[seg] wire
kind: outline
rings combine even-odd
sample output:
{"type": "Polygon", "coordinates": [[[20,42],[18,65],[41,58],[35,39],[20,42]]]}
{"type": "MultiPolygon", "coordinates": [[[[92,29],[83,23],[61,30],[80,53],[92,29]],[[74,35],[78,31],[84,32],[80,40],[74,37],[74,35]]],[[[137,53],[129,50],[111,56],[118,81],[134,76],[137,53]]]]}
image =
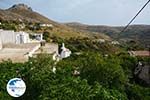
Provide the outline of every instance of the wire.
{"type": "Polygon", "coordinates": [[[136,18],[142,11],[145,7],[149,4],[150,0],[148,0],[146,3],[138,12],[131,20],[123,29],[120,33],[123,33],[129,26],[136,18]]]}

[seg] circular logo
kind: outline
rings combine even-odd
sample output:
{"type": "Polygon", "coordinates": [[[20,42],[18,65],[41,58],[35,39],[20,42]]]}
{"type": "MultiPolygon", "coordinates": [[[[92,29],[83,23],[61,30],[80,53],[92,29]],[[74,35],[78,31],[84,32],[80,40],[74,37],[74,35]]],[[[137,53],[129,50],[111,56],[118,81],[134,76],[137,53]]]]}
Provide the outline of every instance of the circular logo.
{"type": "Polygon", "coordinates": [[[14,78],[10,80],[9,81],[7,85],[7,91],[9,94],[10,95],[13,97],[18,97],[22,96],[25,92],[26,88],[26,86],[23,80],[19,78],[14,78]]]}

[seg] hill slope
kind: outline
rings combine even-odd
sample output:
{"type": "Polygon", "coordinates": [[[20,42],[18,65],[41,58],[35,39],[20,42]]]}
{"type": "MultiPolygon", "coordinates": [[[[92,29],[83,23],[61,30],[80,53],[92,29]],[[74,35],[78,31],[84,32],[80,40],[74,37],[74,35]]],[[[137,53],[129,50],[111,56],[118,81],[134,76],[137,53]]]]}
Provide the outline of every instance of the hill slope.
{"type": "Polygon", "coordinates": [[[139,42],[144,45],[150,45],[150,25],[133,25],[129,26],[127,30],[125,32],[121,33],[120,34],[121,30],[125,27],[114,27],[108,26],[92,25],[88,25],[77,23],[67,23],[66,25],[77,29],[86,31],[93,32],[104,33],[115,39],[125,40],[125,41],[130,40],[134,40],[139,42]]]}
{"type": "MultiPolygon", "coordinates": [[[[48,24],[52,24],[54,26],[53,29],[54,30],[45,30],[48,31],[51,33],[52,33],[58,37],[62,38],[79,37],[88,37],[92,38],[95,36],[92,34],[90,34],[87,32],[80,31],[73,28],[69,27],[65,25],[51,20],[38,13],[33,11],[31,8],[24,4],[19,4],[15,5],[8,9],[4,10],[0,9],[0,21],[9,21],[7,22],[14,21],[26,23],[37,23],[48,24]]],[[[97,36],[101,38],[105,38],[109,39],[109,37],[103,34],[96,34],[97,36]]]]}

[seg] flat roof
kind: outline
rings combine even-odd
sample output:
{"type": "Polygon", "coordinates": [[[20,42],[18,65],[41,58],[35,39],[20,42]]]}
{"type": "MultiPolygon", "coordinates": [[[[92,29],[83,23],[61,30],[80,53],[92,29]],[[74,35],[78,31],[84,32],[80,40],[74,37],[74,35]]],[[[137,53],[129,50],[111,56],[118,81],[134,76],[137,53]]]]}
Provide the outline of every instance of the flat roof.
{"type": "Polygon", "coordinates": [[[45,53],[52,54],[56,52],[58,52],[58,44],[50,43],[46,43],[45,46],[42,46],[41,49],[37,50],[34,54],[45,53]]]}
{"type": "Polygon", "coordinates": [[[11,59],[13,62],[23,62],[28,61],[28,58],[27,53],[31,51],[34,47],[38,45],[37,43],[31,43],[33,44],[29,43],[31,44],[17,44],[19,45],[15,44],[4,44],[2,50],[0,50],[0,61],[5,60],[11,59]]]}
{"type": "MultiPolygon", "coordinates": [[[[28,52],[30,52],[32,50],[34,50],[32,49],[40,44],[41,43],[29,43],[27,44],[5,44],[4,43],[3,48],[4,49],[0,50],[0,62],[4,60],[6,60],[11,59],[13,63],[14,62],[24,62],[28,61],[28,54],[27,56],[28,52]]],[[[41,49],[38,50],[32,55],[36,54],[34,55],[41,53],[45,53],[52,54],[56,52],[58,52],[58,44],[48,43],[46,43],[45,46],[42,46],[41,49]]]]}

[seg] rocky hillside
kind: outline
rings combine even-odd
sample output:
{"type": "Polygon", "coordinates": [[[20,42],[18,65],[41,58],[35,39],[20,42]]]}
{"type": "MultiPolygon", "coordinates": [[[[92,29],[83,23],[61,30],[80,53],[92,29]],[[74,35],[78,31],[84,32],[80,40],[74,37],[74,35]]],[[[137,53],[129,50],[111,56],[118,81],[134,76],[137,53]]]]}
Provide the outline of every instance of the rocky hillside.
{"type": "Polygon", "coordinates": [[[47,18],[33,11],[32,10],[31,8],[26,5],[22,4],[17,4],[19,5],[13,5],[12,7],[5,10],[2,10],[1,8],[0,13],[0,18],[1,20],[14,21],[18,21],[29,22],[33,22],[48,23],[52,23],[54,24],[55,22],[51,20],[50,20],[47,18]]]}
{"type": "Polygon", "coordinates": [[[75,29],[67,26],[63,24],[59,23],[49,19],[42,15],[32,10],[32,8],[27,6],[28,5],[22,4],[18,4],[14,5],[10,8],[3,10],[4,9],[0,9],[0,19],[1,23],[2,21],[13,22],[11,21],[15,22],[30,23],[37,23],[48,24],[52,24],[53,26],[53,30],[47,30],[49,29],[45,30],[48,31],[61,38],[79,37],[88,37],[92,38],[96,36],[97,37],[101,38],[105,38],[109,39],[110,38],[106,35],[102,34],[98,34],[94,33],[95,34],[89,34],[89,32],[85,32],[78,30],[75,29]]]}

